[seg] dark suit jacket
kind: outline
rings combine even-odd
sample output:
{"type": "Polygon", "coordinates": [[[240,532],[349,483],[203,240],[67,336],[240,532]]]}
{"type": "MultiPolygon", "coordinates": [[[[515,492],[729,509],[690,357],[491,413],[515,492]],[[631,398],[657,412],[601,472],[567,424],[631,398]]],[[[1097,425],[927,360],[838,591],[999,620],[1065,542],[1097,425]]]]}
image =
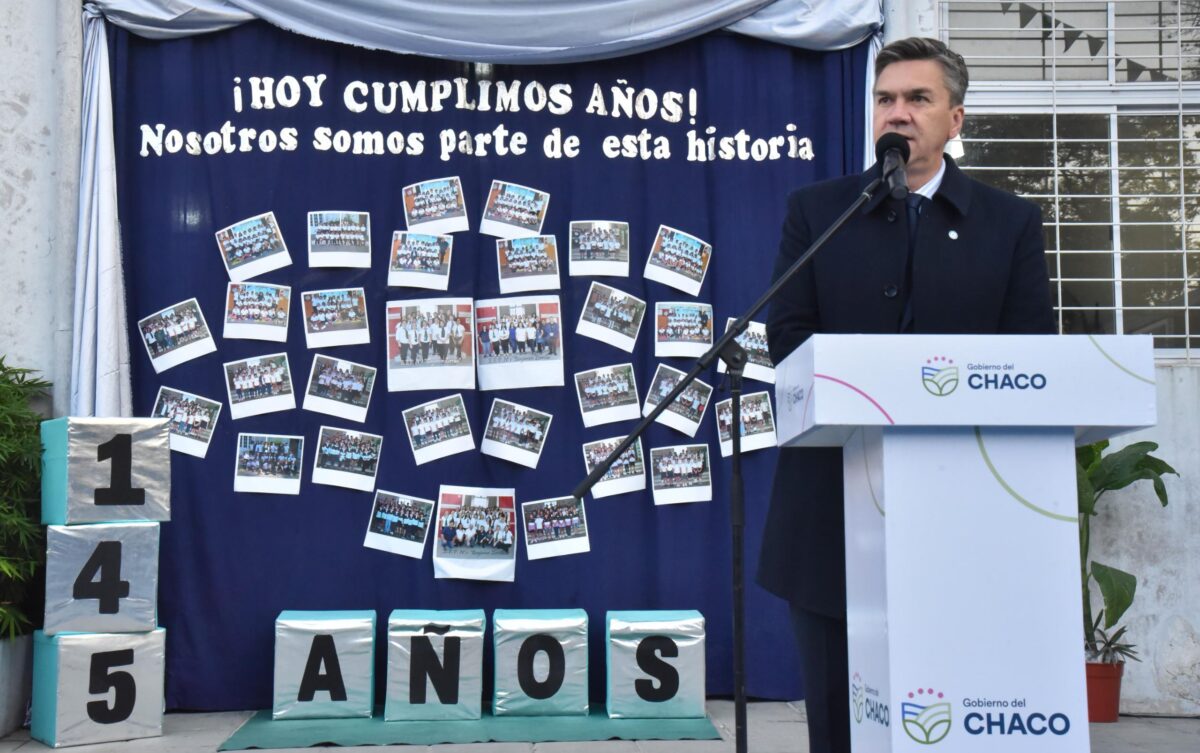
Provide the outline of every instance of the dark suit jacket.
{"type": "MultiPolygon", "coordinates": [[[[942,184],[918,223],[912,270],[913,331],[917,333],[1055,333],[1039,207],[1029,202],[966,177],[948,156],[942,184]]],[[[903,202],[887,198],[882,190],[832,238],[786,286],[770,307],[767,329],[771,359],[778,364],[813,333],[898,333],[906,291],[903,287],[907,254],[907,216],[903,202]]],[[[844,535],[841,449],[784,449],[780,451],[758,570],[759,584],[802,608],[833,616],[845,615],[844,535]]],[[[858,196],[879,170],[878,165],[865,173],[814,184],[791,194],[774,274],[778,278],[858,196]]]]}

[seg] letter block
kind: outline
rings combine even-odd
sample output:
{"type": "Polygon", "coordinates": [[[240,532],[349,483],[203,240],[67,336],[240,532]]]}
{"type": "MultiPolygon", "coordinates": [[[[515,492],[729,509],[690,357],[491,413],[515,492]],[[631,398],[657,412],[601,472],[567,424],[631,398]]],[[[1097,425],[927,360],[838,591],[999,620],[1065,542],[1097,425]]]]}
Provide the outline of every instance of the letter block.
{"type": "Polygon", "coordinates": [[[162,736],[165,652],[165,629],[159,628],[147,633],[68,633],[50,636],[39,630],[34,635],[34,668],[31,736],[51,747],[58,747],[162,736]]]}
{"type": "Polygon", "coordinates": [[[613,611],[607,613],[607,710],[609,718],[688,718],[705,716],[705,619],[697,610],[681,611],[613,611]]]}
{"type": "Polygon", "coordinates": [[[493,618],[495,682],[494,680],[493,715],[586,715],[588,711],[588,617],[583,609],[567,610],[495,610],[493,618]]]}
{"type": "Polygon", "coordinates": [[[49,526],[47,532],[46,587],[44,631],[49,636],[68,631],[120,633],[153,631],[157,625],[156,601],[158,576],[159,524],[146,522],[71,526],[49,526]]]}
{"type": "Polygon", "coordinates": [[[275,650],[273,719],[295,719],[372,717],[374,701],[374,658],[375,612],[370,610],[354,611],[282,611],[275,622],[275,650]]]}
{"type": "Polygon", "coordinates": [[[65,417],[43,422],[40,427],[43,446],[42,523],[52,525],[138,521],[166,521],[170,519],[170,456],[168,423],[166,419],[65,417]]]}
{"type": "Polygon", "coordinates": [[[481,718],[483,674],[483,645],[486,617],[482,610],[444,611],[420,610],[394,610],[388,618],[388,656],[384,721],[417,720],[473,720],[481,718]]]}

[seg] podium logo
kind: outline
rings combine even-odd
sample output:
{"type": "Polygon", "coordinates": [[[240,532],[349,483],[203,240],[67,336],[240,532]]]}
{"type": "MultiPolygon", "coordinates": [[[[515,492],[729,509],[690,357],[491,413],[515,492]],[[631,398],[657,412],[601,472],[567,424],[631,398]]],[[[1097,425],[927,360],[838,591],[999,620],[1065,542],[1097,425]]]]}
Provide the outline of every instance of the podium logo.
{"type": "Polygon", "coordinates": [[[906,695],[908,699],[901,703],[903,728],[908,736],[919,744],[929,745],[937,743],[944,739],[950,731],[952,723],[951,703],[943,700],[944,694],[931,689],[921,688],[906,695]]]}
{"type": "Polygon", "coordinates": [[[959,382],[959,376],[958,367],[954,365],[954,361],[943,356],[936,356],[926,360],[921,370],[922,382],[926,390],[937,397],[946,396],[954,392],[959,382]]]}
{"type": "Polygon", "coordinates": [[[851,688],[851,700],[854,717],[857,724],[863,722],[863,714],[865,702],[865,690],[862,683],[862,679],[858,672],[854,672],[851,688]]]}

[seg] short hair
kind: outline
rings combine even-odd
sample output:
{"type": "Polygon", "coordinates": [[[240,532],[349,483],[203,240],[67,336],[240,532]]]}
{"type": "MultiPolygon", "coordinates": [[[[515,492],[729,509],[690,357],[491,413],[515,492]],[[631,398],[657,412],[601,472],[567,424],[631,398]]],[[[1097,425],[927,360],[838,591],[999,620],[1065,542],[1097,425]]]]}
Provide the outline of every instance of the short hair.
{"type": "Polygon", "coordinates": [[[962,56],[937,39],[920,37],[910,37],[892,42],[884,47],[878,54],[875,61],[875,75],[877,79],[886,67],[896,62],[922,60],[933,60],[939,63],[943,70],[945,84],[949,92],[951,106],[962,106],[969,83],[968,69],[962,56]]]}

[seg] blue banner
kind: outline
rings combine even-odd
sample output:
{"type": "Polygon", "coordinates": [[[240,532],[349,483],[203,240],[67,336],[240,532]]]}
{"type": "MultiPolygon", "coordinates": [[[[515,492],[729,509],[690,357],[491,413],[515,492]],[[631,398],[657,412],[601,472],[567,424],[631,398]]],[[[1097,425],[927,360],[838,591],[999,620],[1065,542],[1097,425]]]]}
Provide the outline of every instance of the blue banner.
{"type": "MultiPolygon", "coordinates": [[[[866,48],[816,54],[720,33],[628,58],[565,66],[471,66],[323,43],[255,22],[225,32],[157,42],[110,30],[119,198],[137,415],[150,415],[163,386],[223,403],[205,458],[173,452],[173,519],[162,527],[159,615],[167,640],[167,705],[183,709],[264,708],[271,704],[274,619],[283,610],[377,610],[377,682],[383,691],[386,614],[404,609],[584,608],[590,617],[591,696],[604,698],[603,620],[607,610],[698,609],[706,618],[708,693],[731,694],[729,463],[720,455],[714,406],[709,404],[695,438],[658,423],[643,438],[646,465],[654,448],[706,443],[711,460],[712,501],[657,506],[647,490],[585,500],[588,551],[529,560],[519,519],[514,544],[488,539],[496,551],[517,547],[513,582],[435,578],[432,549],[463,544],[436,524],[418,559],[363,546],[374,511],[372,492],[312,482],[320,441],[336,458],[324,479],[359,478],[354,468],[377,462],[375,488],[435,501],[441,485],[515,489],[515,503],[565,497],[585,475],[582,444],[625,434],[634,419],[585,427],[573,374],[630,362],[642,402],[660,363],[687,371],[689,357],[655,357],[655,332],[676,322],[655,315],[655,303],[711,304],[711,313],[687,304],[659,314],[693,324],[710,315],[716,336],[767,287],[789,190],[860,169],[866,48]],[[388,317],[387,302],[446,297],[478,300],[502,297],[496,237],[479,233],[487,202],[507,232],[555,236],[560,287],[513,294],[559,297],[556,310],[538,306],[519,332],[516,310],[494,305],[459,331],[444,309],[446,333],[407,335],[388,317]],[[420,210],[405,186],[458,176],[469,230],[454,232],[446,292],[388,284],[393,235],[448,191],[431,186],[420,210]],[[564,386],[486,390],[455,387],[434,375],[416,391],[387,391],[390,365],[509,352],[535,359],[561,354],[564,386]],[[292,287],[286,342],[223,337],[229,278],[245,273],[253,282],[292,287]],[[342,360],[378,369],[364,421],[301,409],[313,361],[320,354],[322,367],[342,360]],[[495,398],[553,415],[536,469],[479,452],[495,398]],[[574,221],[628,222],[629,277],[568,276],[569,224],[574,221]],[[632,352],[575,332],[593,280],[641,298],[648,306],[632,352]],[[315,266],[308,249],[310,212],[369,212],[369,267],[315,266]],[[455,410],[465,411],[474,446],[418,465],[403,412],[432,400],[439,411],[413,432],[442,431],[455,410]],[[298,494],[234,492],[239,433],[303,436],[268,449],[249,447],[256,474],[300,467],[298,494]],[[222,364],[286,352],[296,408],[248,416],[246,395],[277,393],[278,359],[262,359],[228,378],[222,364]],[[709,257],[698,294],[643,276],[660,225],[670,227],[654,279],[680,282],[679,265],[709,257]],[[197,334],[191,300],[195,298],[217,350],[186,343],[197,334]],[[340,445],[346,430],[383,436],[377,461],[370,445],[340,445]],[[340,327],[361,302],[369,325],[340,327]],[[279,265],[278,236],[286,243],[290,264],[279,265]],[[494,189],[493,180],[531,190],[494,189]],[[275,223],[245,222],[271,212],[275,223]]],[[[748,589],[748,692],[760,698],[797,698],[801,680],[786,606],[751,583],[748,589]]],[[[776,452],[766,448],[746,454],[747,570],[753,575],[776,452]]],[[[537,265],[538,245],[505,245],[508,286],[537,265]]],[[[319,228],[347,261],[363,228],[353,219],[319,228]]],[[[512,511],[513,500],[458,495],[456,504],[512,511]]],[[[389,533],[412,526],[406,508],[378,516],[389,533]]],[[[364,373],[334,369],[333,385],[361,387],[364,373]]],[[[253,318],[276,304],[248,296],[253,318]]],[[[427,240],[417,251],[442,259],[439,243],[427,240]]],[[[768,383],[747,381],[746,392],[770,390],[768,383]]],[[[687,472],[690,455],[679,455],[674,471],[687,472]]],[[[716,388],[722,379],[713,369],[702,378],[716,388]]]]}

